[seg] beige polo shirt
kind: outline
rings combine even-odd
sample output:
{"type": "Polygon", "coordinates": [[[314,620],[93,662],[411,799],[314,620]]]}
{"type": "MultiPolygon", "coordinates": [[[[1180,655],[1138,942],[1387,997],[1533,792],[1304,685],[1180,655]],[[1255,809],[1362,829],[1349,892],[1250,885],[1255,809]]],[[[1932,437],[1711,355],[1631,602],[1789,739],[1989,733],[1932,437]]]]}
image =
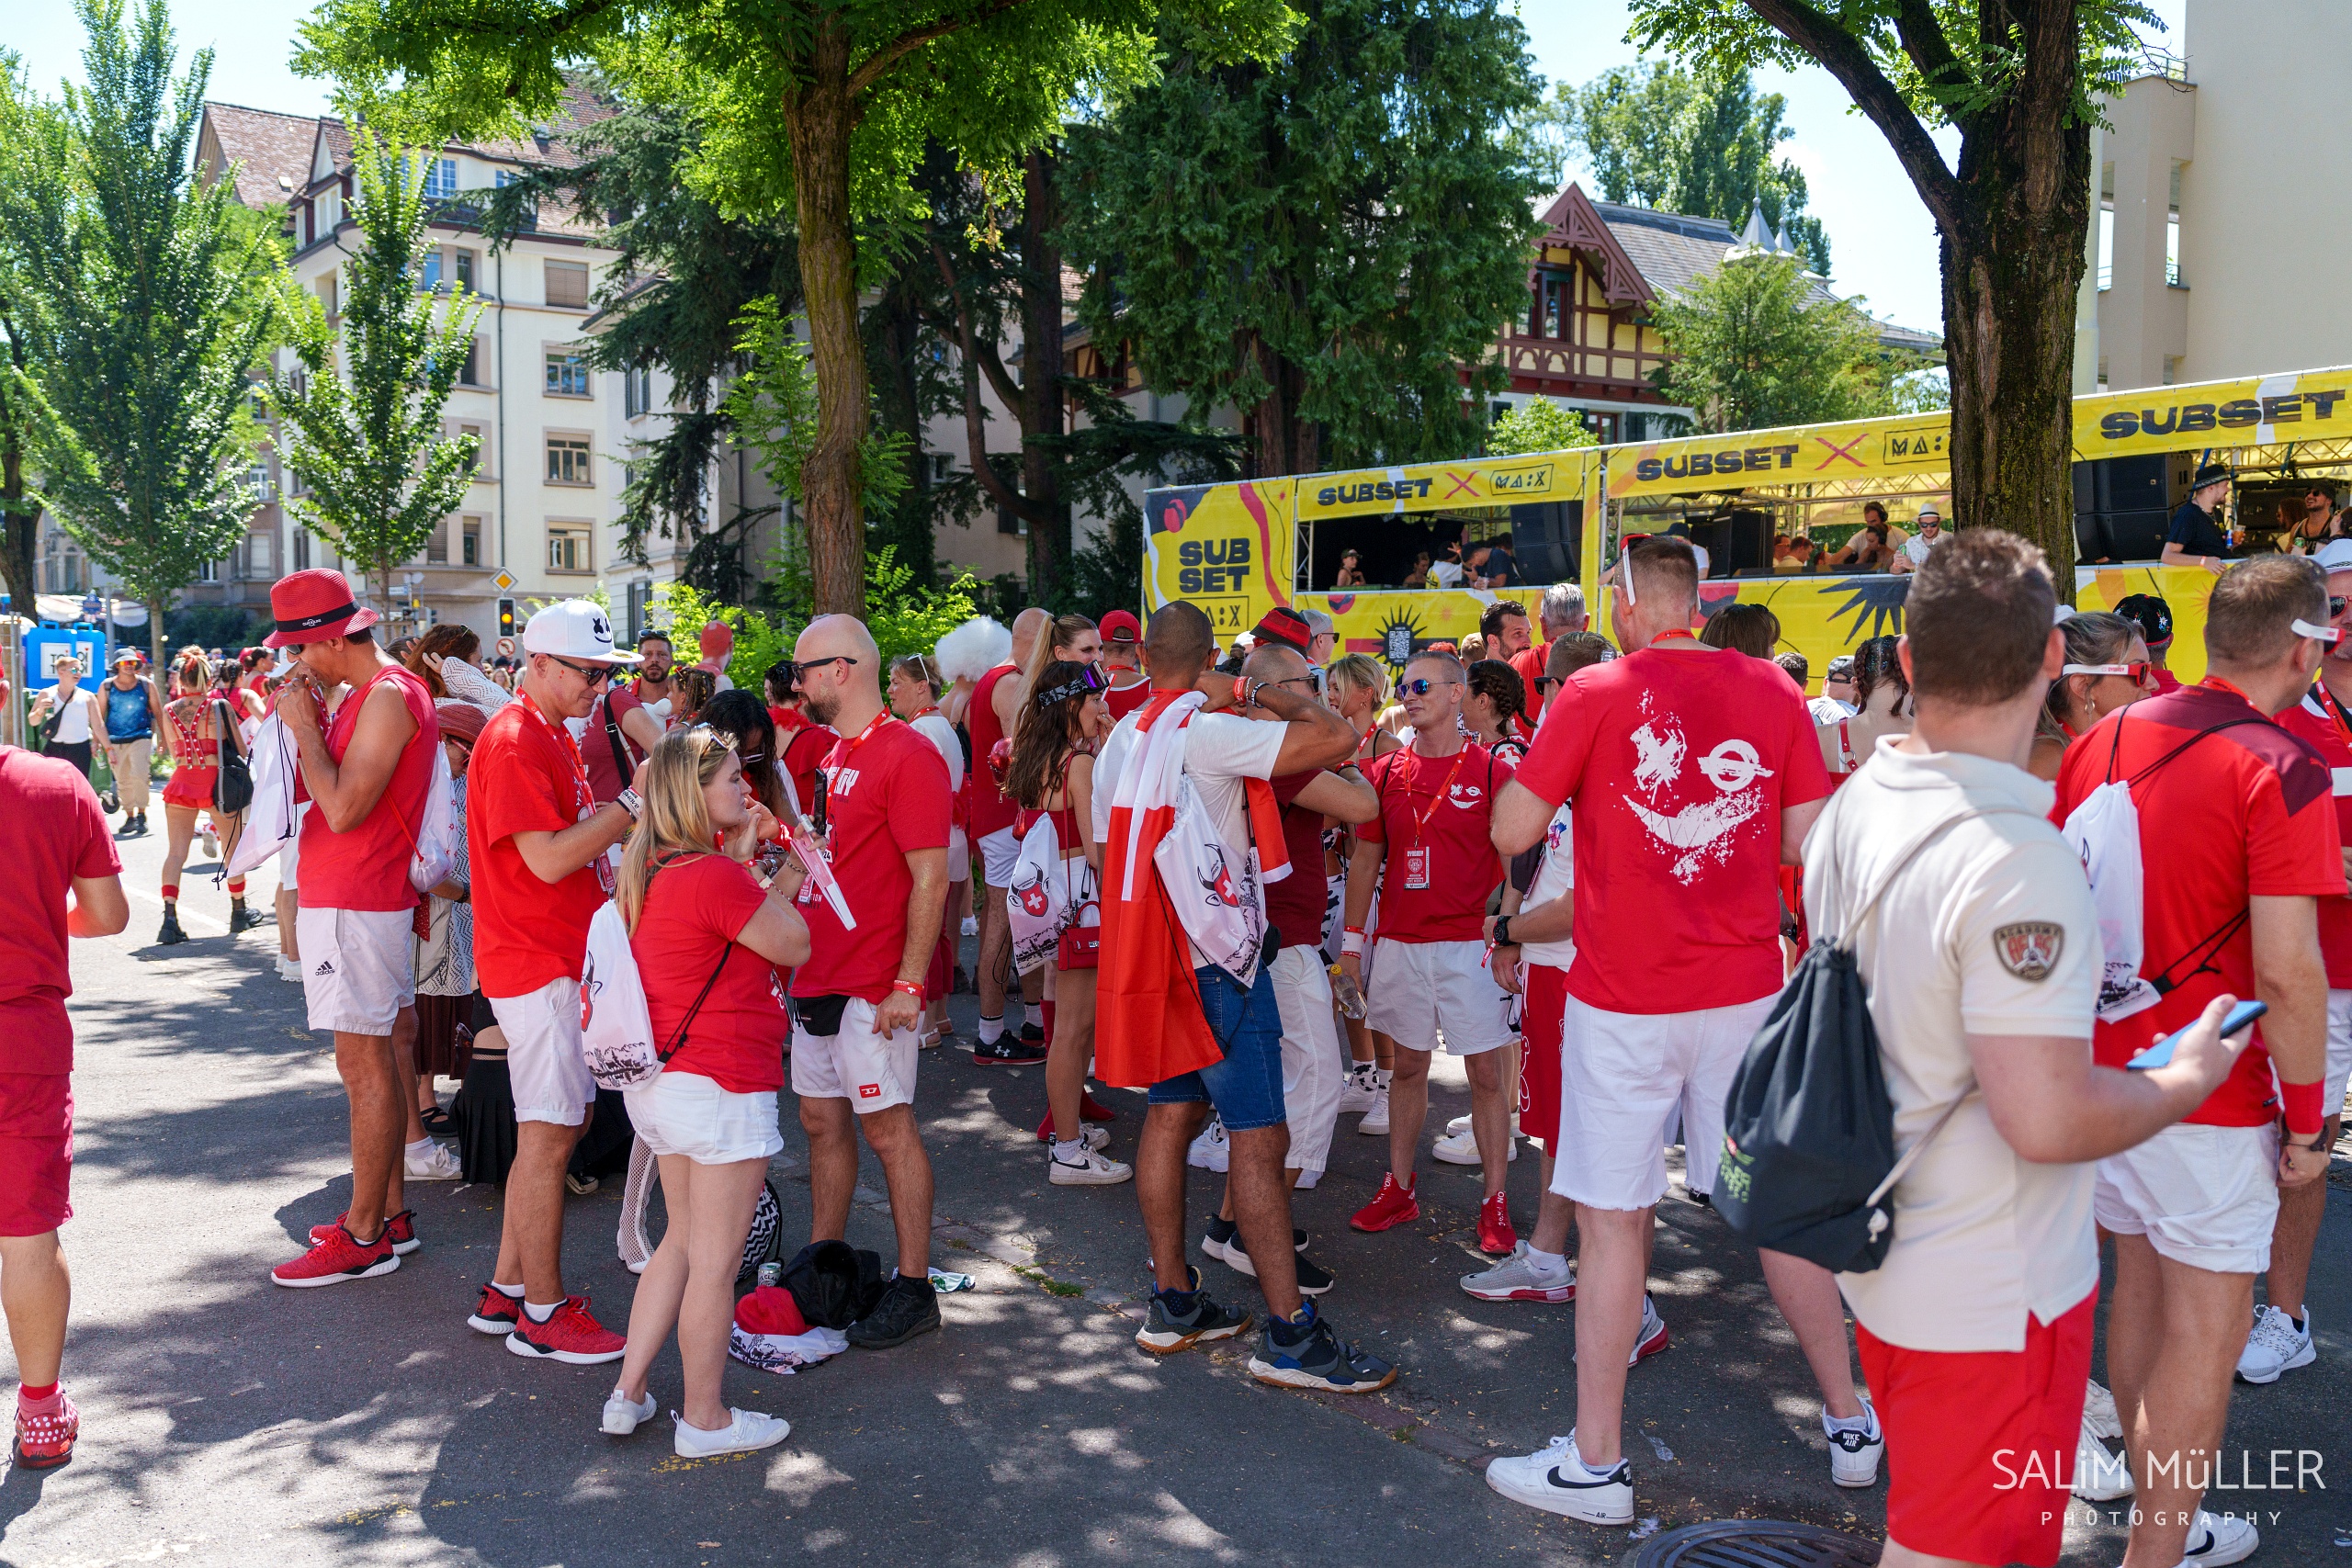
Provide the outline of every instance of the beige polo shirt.
{"type": "MultiPolygon", "coordinates": [[[[1841,788],[1805,844],[1805,906],[1813,932],[1838,932],[1910,847],[1942,818],[1971,807],[2007,808],[1951,828],[1902,872],[1856,945],[1894,1107],[1896,1154],[1904,1155],[1975,1080],[1966,1035],[2054,1036],[2088,1060],[2101,959],[2095,916],[2082,865],[2047,818],[2053,788],[2009,764],[1957,753],[1909,756],[1889,736],[1841,788]]],[[[1979,1091],[1967,1101],[1894,1189],[1894,1240],[1880,1269],[1838,1276],[1856,1319],[1882,1340],[1908,1348],[1949,1352],[2021,1351],[2029,1315],[2047,1324],[2078,1303],[2098,1282],[2090,1165],[2039,1165],[2019,1157],[1999,1135],[1979,1091]]]]}

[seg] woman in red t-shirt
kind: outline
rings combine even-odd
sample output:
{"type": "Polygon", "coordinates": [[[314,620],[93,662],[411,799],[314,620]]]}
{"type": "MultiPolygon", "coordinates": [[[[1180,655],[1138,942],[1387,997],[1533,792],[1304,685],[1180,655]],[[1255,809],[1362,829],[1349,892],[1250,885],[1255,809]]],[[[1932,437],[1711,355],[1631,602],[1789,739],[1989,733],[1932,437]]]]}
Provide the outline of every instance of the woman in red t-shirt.
{"type": "Polygon", "coordinates": [[[2049,687],[2028,765],[2035,776],[2054,784],[2067,749],[2109,712],[2158,693],[2158,682],[2142,630],[2125,616],[2109,612],[2076,613],[2062,624],[2065,650],[2064,673],[2049,687]]]}
{"type": "Polygon", "coordinates": [[[1057,1185],[1113,1185],[1132,1179],[1132,1167],[1101,1156],[1108,1134],[1085,1127],[1081,1118],[1088,1063],[1093,1045],[1100,912],[1084,908],[1094,902],[1102,852],[1092,837],[1092,775],[1096,748],[1113,726],[1104,698],[1110,678],[1092,661],[1052,660],[1033,666],[1032,692],[1016,716],[1004,790],[1020,809],[1014,829],[1021,838],[1050,822],[1060,850],[1064,896],[1076,915],[1057,953],[1046,992],[1056,1011],[1046,1067],[1053,1148],[1049,1154],[1049,1181],[1057,1185]]]}
{"type": "Polygon", "coordinates": [[[770,1158],[783,1148],[776,1113],[788,1021],[775,972],[808,960],[808,932],[790,901],[800,879],[789,872],[763,888],[747,867],[756,848],[776,825],[748,787],[740,760],[724,737],[707,728],[671,732],[651,751],[642,778],[643,816],[622,863],[616,897],[630,934],[657,1048],[669,1054],[661,1073],[626,1093],[631,1125],[658,1158],[669,1226],[638,1284],[619,1382],[604,1410],[604,1431],[625,1436],[656,1409],[645,1385],[654,1357],[676,1326],[685,1382],[680,1423],[695,1429],[695,1454],[745,1451],[781,1441],[788,1429],[781,1420],[724,1406],[721,1393],[737,1276],[770,1158]]]}

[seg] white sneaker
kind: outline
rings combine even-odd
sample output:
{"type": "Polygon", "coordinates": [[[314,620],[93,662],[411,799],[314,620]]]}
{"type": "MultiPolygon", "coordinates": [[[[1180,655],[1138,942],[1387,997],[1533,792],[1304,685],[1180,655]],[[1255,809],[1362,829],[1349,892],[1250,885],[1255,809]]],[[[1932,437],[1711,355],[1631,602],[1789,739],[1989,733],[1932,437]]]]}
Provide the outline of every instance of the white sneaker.
{"type": "MultiPolygon", "coordinates": [[[[1655,1304],[1654,1298],[1645,1292],[1644,1297],[1642,1321],[1635,1346],[1629,1354],[1627,1367],[1631,1369],[1648,1357],[1660,1353],[1670,1348],[1670,1337],[1668,1330],[1655,1304]]],[[[1576,1353],[1572,1347],[1571,1360],[1576,1360],[1576,1353]]]]}
{"type": "Polygon", "coordinates": [[[976,938],[978,934],[978,928],[977,917],[967,915],[961,919],[960,934],[966,938],[976,938]]]}
{"type": "Polygon", "coordinates": [[[1229,1147],[1227,1133],[1220,1117],[1213,1115],[1208,1123],[1190,1145],[1187,1156],[1187,1165],[1216,1172],[1227,1172],[1229,1162],[1229,1147]]]}
{"type": "Polygon", "coordinates": [[[1390,1130],[1390,1118],[1387,1089],[1384,1086],[1374,1089],[1375,1102],[1358,1123],[1357,1132],[1368,1135],[1386,1135],[1390,1130]]]}
{"type": "Polygon", "coordinates": [[[289,955],[279,954],[277,961],[277,970],[279,979],[300,984],[303,978],[302,969],[300,960],[289,955]]]}
{"type": "Polygon", "coordinates": [[[2256,1314],[2245,1348],[2236,1364],[2236,1376],[2251,1384],[2267,1384],[2276,1382],[2285,1371],[2312,1364],[2315,1358],[2309,1308],[2300,1330],[2281,1309],[2266,1305],[2256,1314]]]}
{"type": "Polygon", "coordinates": [[[1091,1148],[1083,1149],[1080,1163],[1074,1165],[1064,1162],[1058,1156],[1049,1154],[1049,1182],[1054,1185],[1113,1185],[1131,1180],[1134,1171],[1129,1165],[1109,1159],[1091,1148]]]}
{"type": "Polygon", "coordinates": [[[680,1458],[699,1458],[761,1450],[783,1442],[790,1432],[789,1423],[783,1418],[730,1407],[730,1422],[728,1427],[707,1432],[685,1423],[683,1416],[676,1416],[673,1450],[680,1458]]]}
{"type": "Polygon", "coordinates": [[[643,1400],[633,1404],[625,1399],[616,1389],[605,1403],[600,1429],[607,1435],[625,1436],[631,1434],[642,1422],[651,1419],[658,1407],[650,1392],[643,1400]]]}
{"type": "Polygon", "coordinates": [[[1361,1113],[1372,1110],[1378,1100],[1378,1088],[1374,1078],[1377,1067],[1372,1063],[1351,1064],[1345,1075],[1338,1109],[1340,1113],[1361,1113]]]}
{"type": "Polygon", "coordinates": [[[2214,1568],[2245,1561],[2257,1550],[2261,1541],[2256,1526],[2247,1519],[2234,1515],[2218,1515],[2201,1508],[2188,1540],[2181,1568],[2214,1568]]]}
{"type": "Polygon", "coordinates": [[[1312,1190],[1319,1184],[1323,1172],[1317,1170],[1301,1169],[1294,1186],[1294,1190],[1312,1190]]]}
{"type": "Polygon", "coordinates": [[[1547,1447],[1532,1455],[1494,1459],[1485,1470],[1487,1485],[1508,1498],[1532,1507],[1600,1525],[1625,1525],[1634,1519],[1634,1494],[1629,1462],[1622,1460],[1604,1475],[1589,1471],[1574,1449],[1574,1433],[1555,1438],[1547,1447]]]}
{"type": "Polygon", "coordinates": [[[2125,1457],[2109,1450],[2094,1429],[2087,1409],[2079,1437],[2071,1487],[2073,1495],[2091,1502],[2107,1502],[2128,1496],[2136,1489],[2125,1457]]]}
{"type": "MultiPolygon", "coordinates": [[[[1439,1162],[1463,1166],[1479,1166],[1483,1161],[1474,1134],[1466,1126],[1457,1132],[1449,1129],[1449,1134],[1437,1140],[1432,1146],[1433,1157],[1439,1162]]],[[[1507,1163],[1517,1160],[1517,1142],[1514,1137],[1508,1147],[1507,1163]]]]}
{"type": "Polygon", "coordinates": [[[1460,1287],[1467,1294],[1481,1301],[1558,1303],[1572,1301],[1576,1294],[1576,1278],[1572,1268],[1557,1280],[1537,1274],[1529,1258],[1529,1246],[1522,1240],[1510,1256],[1487,1270],[1461,1277],[1460,1287]]]}
{"type": "Polygon", "coordinates": [[[431,1181],[456,1180],[462,1177],[461,1162],[454,1150],[445,1144],[435,1142],[423,1154],[404,1153],[403,1174],[405,1179],[431,1181]]]}
{"type": "Polygon", "coordinates": [[[1831,1430],[1825,1414],[1824,1429],[1830,1445],[1830,1464],[1834,1484],[1849,1489],[1868,1488],[1875,1483],[1884,1450],[1884,1439],[1873,1408],[1865,1401],[1865,1411],[1870,1419],[1865,1429],[1831,1430]]]}
{"type": "Polygon", "coordinates": [[[203,828],[201,834],[202,846],[207,859],[217,859],[219,855],[219,843],[215,829],[209,824],[203,828]]]}

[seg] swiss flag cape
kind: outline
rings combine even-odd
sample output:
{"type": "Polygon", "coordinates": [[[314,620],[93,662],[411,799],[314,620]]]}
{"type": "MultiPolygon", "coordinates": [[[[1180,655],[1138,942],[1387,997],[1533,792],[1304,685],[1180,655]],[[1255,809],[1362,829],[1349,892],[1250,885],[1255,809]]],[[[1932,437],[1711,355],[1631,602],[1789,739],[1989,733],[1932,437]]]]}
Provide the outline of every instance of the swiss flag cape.
{"type": "MultiPolygon", "coordinates": [[[[1113,792],[1102,894],[1102,938],[1097,982],[1096,1075],[1114,1087],[1147,1087],[1216,1063],[1224,1054],[1204,1021],[1186,927],[1171,901],[1156,859],[1178,825],[1185,728],[1206,700],[1195,693],[1157,692],[1137,716],[1136,742],[1113,792]]],[[[1216,892],[1228,918],[1264,922],[1254,880],[1277,880],[1290,872],[1272,787],[1262,780],[1246,780],[1252,835],[1274,859],[1261,871],[1255,852],[1245,849],[1238,890],[1226,874],[1216,878],[1216,892]]]]}

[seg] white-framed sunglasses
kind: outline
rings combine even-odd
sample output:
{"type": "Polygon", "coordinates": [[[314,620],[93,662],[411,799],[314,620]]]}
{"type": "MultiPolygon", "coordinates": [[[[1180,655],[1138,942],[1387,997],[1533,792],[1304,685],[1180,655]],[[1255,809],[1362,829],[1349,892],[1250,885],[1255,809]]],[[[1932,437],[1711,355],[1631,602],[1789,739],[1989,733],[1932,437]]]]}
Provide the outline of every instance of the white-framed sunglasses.
{"type": "Polygon", "coordinates": [[[2337,643],[2344,635],[2342,628],[2332,626],[2317,626],[2298,617],[2290,623],[2291,629],[2299,636],[2332,645],[2337,643]]]}

